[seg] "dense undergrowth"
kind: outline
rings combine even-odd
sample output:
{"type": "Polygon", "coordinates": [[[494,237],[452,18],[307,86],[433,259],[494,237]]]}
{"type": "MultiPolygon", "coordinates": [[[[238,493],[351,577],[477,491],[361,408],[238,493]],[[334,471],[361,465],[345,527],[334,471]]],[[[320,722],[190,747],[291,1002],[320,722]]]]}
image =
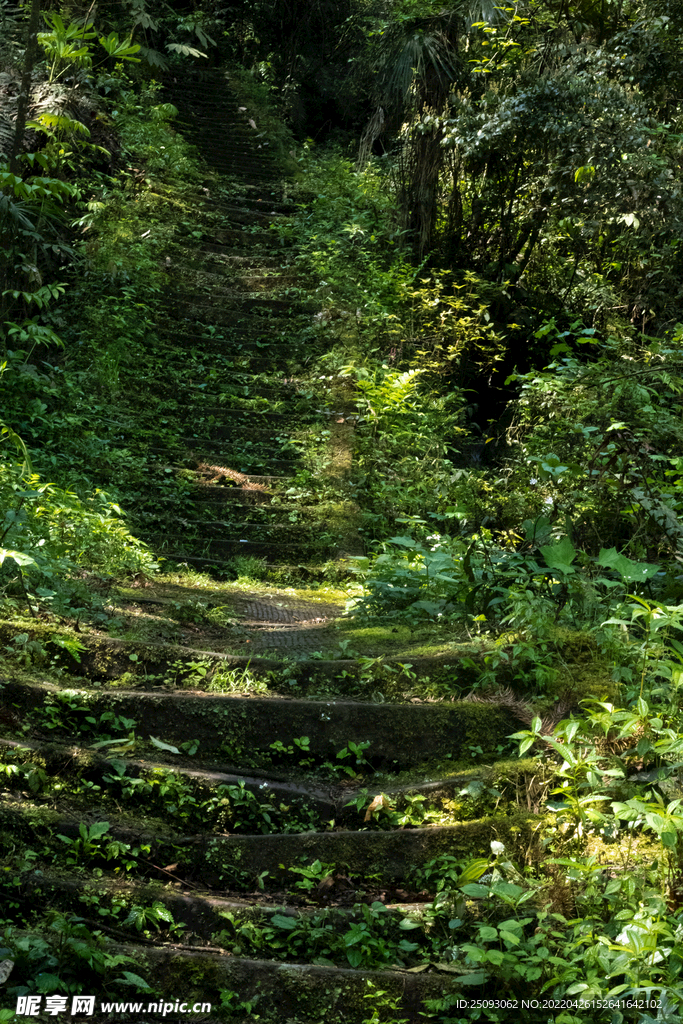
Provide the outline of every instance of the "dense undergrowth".
{"type": "MultiPolygon", "coordinates": [[[[520,1020],[515,999],[543,999],[560,1024],[679,1021],[683,964],[680,684],[683,677],[680,404],[683,330],[663,317],[638,323],[590,302],[596,288],[612,293],[632,237],[618,236],[611,284],[585,273],[566,308],[520,298],[481,258],[467,269],[411,252],[409,227],[397,215],[401,188],[390,156],[355,165],[343,151],[292,142],[268,104],[267,92],[242,72],[243,96],[289,162],[301,207],[269,228],[285,247],[297,241],[295,299],[313,295],[321,308],[292,330],[309,352],[309,363],[298,362],[302,422],[312,414],[324,376],[355,402],[355,452],[350,484],[367,554],[320,570],[323,586],[336,582],[351,600],[337,648],[309,661],[345,661],[337,675],[303,680],[294,662],[269,675],[218,668],[208,657],[139,673],[136,642],[178,643],[177,620],[201,627],[231,621],[216,589],[210,601],[179,602],[161,633],[131,635],[109,591],[132,577],[210,589],[212,578],[176,569],[161,578],[158,555],[137,539],[125,511],[143,499],[148,482],[142,453],[151,436],[172,448],[182,433],[173,392],[219,373],[222,356],[160,344],[158,329],[168,297],[171,238],[197,238],[193,199],[207,178],[154,80],[128,78],[112,41],[109,64],[88,98],[110,147],[103,164],[74,116],[45,122],[34,153],[2,172],[5,354],[0,379],[4,460],[0,468],[3,617],[16,627],[2,654],[3,678],[69,688],[35,706],[18,725],[8,710],[7,731],[88,745],[88,757],[63,764],[51,750],[7,747],[0,766],[8,781],[4,862],[4,954],[15,961],[14,995],[89,990],[153,992],[154,972],[104,940],[183,936],[158,876],[191,877],[186,832],[203,833],[208,845],[195,856],[219,865],[221,836],[357,829],[376,833],[534,812],[533,831],[512,845],[493,839],[490,858],[443,855],[407,871],[404,895],[422,899],[420,913],[393,909],[379,898],[379,880],[330,862],[289,863],[277,895],[300,909],[244,916],[228,909],[208,938],[236,955],[349,967],[440,970],[484,1002],[465,1012],[454,995],[423,1002],[423,1020],[520,1020]],[[208,693],[358,698],[373,704],[423,699],[448,704],[468,693],[516,714],[511,746],[473,735],[457,766],[427,765],[422,775],[472,771],[445,797],[391,793],[389,766],[356,740],[321,755],[302,734],[249,750],[235,743],[209,755],[256,769],[347,786],[347,800],[331,817],[302,797],[260,796],[238,780],[213,787],[183,774],[202,744],[147,737],[132,716],[94,712],[77,673],[94,631],[123,639],[130,665],[113,676],[112,689],[204,690],[208,693]],[[424,653],[466,647],[462,678],[419,675],[407,661],[387,661],[400,637],[418,635],[424,653]],[[506,410],[488,418],[479,381],[505,366],[506,410]],[[525,776],[490,777],[476,769],[518,751],[525,776]],[[320,894],[342,877],[354,894],[350,907],[324,907],[320,894]],[[36,864],[56,896],[47,921],[34,902],[36,864]],[[11,833],[24,791],[37,803],[32,831],[11,833]],[[388,630],[386,651],[359,650],[374,627],[388,630]],[[60,885],[68,869],[84,881],[77,896],[60,885]],[[130,826],[141,817],[155,840],[133,838],[130,826]],[[95,799],[102,819],[86,825],[81,815],[95,799]],[[152,768],[130,763],[133,757],[168,759],[152,768]],[[31,633],[33,619],[52,632],[43,642],[31,633]],[[108,889],[112,876],[130,884],[108,889]]],[[[527,263],[527,295],[538,296],[548,279],[564,295],[575,280],[566,240],[589,230],[557,216],[545,225],[548,258],[527,263]]],[[[341,488],[315,473],[326,457],[329,433],[283,434],[281,457],[309,459],[292,486],[334,506],[341,488]]],[[[258,559],[234,559],[223,573],[252,589],[297,578],[258,559]]],[[[217,880],[230,892],[264,891],[269,876],[232,863],[217,880]]],[[[389,994],[370,989],[364,1024],[398,1024],[401,1011],[389,994]]],[[[211,982],[225,1019],[260,1019],[259,1007],[211,982]]],[[[157,467],[177,516],[192,512],[187,479],[157,467]]],[[[224,407],[279,409],[277,395],[264,405],[245,385],[223,392],[224,407]]],[[[239,473],[258,472],[267,457],[253,444],[237,453],[239,473]]],[[[235,183],[215,180],[214,191],[225,201],[238,194],[235,183]]],[[[594,176],[584,166],[575,184],[587,190],[594,176]]],[[[655,261],[652,247],[640,261],[643,275],[655,261]]]]}

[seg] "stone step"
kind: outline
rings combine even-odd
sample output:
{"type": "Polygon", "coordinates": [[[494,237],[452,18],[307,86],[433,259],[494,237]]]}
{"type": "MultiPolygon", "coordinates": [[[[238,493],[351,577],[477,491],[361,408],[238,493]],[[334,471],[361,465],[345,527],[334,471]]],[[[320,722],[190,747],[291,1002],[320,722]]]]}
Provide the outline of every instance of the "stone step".
{"type": "Polygon", "coordinates": [[[297,298],[269,298],[259,294],[239,292],[227,289],[211,293],[197,292],[187,289],[180,290],[177,286],[164,289],[164,293],[169,297],[167,305],[169,309],[198,308],[209,310],[214,308],[222,314],[227,310],[233,310],[251,312],[265,318],[273,314],[295,316],[314,313],[320,310],[319,303],[301,301],[297,298]]]}
{"type": "MultiPolygon", "coordinates": [[[[261,197],[245,194],[239,194],[238,201],[239,207],[253,210],[258,212],[263,211],[268,213],[272,210],[279,214],[288,215],[299,212],[301,204],[295,201],[287,201],[277,198],[278,193],[274,192],[272,198],[267,193],[261,197]]],[[[230,205],[218,198],[206,197],[201,204],[207,210],[222,213],[224,209],[232,209],[230,205]]]]}
{"type": "MultiPolygon", "coordinates": [[[[166,446],[148,445],[145,450],[149,454],[158,456],[158,462],[167,462],[174,457],[176,466],[188,469],[197,469],[200,463],[216,466],[228,466],[232,470],[240,474],[252,476],[251,470],[267,467],[275,471],[281,470],[283,475],[294,474],[301,459],[299,456],[284,458],[269,457],[267,453],[261,456],[258,452],[250,453],[242,448],[237,450],[233,448],[219,451],[207,441],[202,443],[201,439],[190,439],[184,452],[179,446],[171,445],[166,446]],[[231,462],[238,464],[243,468],[234,470],[231,462]]],[[[113,444],[112,447],[130,447],[126,444],[113,444]]]]}
{"type": "Polygon", "coordinates": [[[513,859],[523,856],[540,821],[532,814],[518,813],[505,817],[485,818],[455,825],[408,829],[387,832],[371,831],[349,831],[249,836],[214,837],[180,854],[188,871],[201,862],[203,875],[214,888],[238,887],[245,866],[253,879],[261,877],[266,888],[278,888],[291,881],[292,876],[287,867],[318,862],[335,865],[342,873],[367,877],[375,876],[386,882],[406,882],[418,865],[447,854],[465,860],[490,856],[491,840],[502,842],[513,859]]]}
{"type": "Polygon", "coordinates": [[[240,521],[233,521],[225,519],[193,519],[184,515],[173,517],[137,511],[136,516],[137,528],[148,536],[166,536],[170,538],[182,537],[186,542],[195,541],[203,544],[210,540],[212,545],[243,544],[243,537],[251,544],[262,542],[286,543],[290,546],[300,538],[302,546],[306,544],[311,545],[311,533],[319,534],[321,527],[319,522],[285,522],[272,519],[240,521]],[[153,533],[154,528],[169,520],[176,526],[181,525],[187,533],[179,534],[171,532],[160,534],[153,533]]]}
{"type": "MultiPolygon", "coordinates": [[[[223,747],[225,741],[244,750],[270,752],[273,741],[290,744],[293,737],[308,736],[312,757],[336,761],[336,754],[350,742],[370,742],[365,754],[376,770],[399,771],[440,758],[468,759],[470,745],[492,750],[519,727],[509,711],[467,701],[432,704],[400,704],[270,697],[242,697],[211,693],[195,694],[185,691],[150,693],[120,689],[104,690],[86,686],[78,690],[78,697],[96,717],[108,711],[145,723],[154,721],[155,734],[172,744],[192,738],[200,741],[203,756],[223,747]]],[[[18,713],[50,704],[60,690],[52,684],[30,684],[8,679],[3,692],[6,700],[18,713]]],[[[157,647],[127,644],[123,661],[132,670],[158,672],[163,652],[157,647]],[[127,654],[132,645],[137,653],[137,663],[130,663],[127,654]]],[[[469,686],[475,674],[470,661],[455,653],[450,671],[455,690],[458,679],[469,686]]],[[[110,652],[111,644],[100,644],[103,674],[117,664],[110,652]]],[[[345,661],[315,664],[316,670],[339,673],[344,670],[345,661]]],[[[178,660],[177,649],[169,649],[164,656],[167,664],[178,660]]],[[[443,679],[449,674],[442,665],[443,679]]]]}
{"type": "MultiPolygon", "coordinates": [[[[262,210],[251,207],[243,208],[238,205],[231,205],[223,204],[211,211],[211,224],[217,220],[222,221],[235,222],[249,225],[256,224],[269,224],[283,218],[283,215],[275,210],[271,210],[266,207],[262,210]]],[[[182,238],[182,228],[178,230],[182,238]]],[[[199,213],[206,212],[200,208],[199,213]]]]}
{"type": "Polygon", "coordinates": [[[169,276],[174,282],[178,280],[190,285],[189,291],[204,289],[210,293],[224,290],[229,282],[235,282],[234,289],[243,293],[250,293],[267,289],[273,291],[285,288],[292,291],[302,279],[294,267],[289,274],[279,268],[269,269],[259,267],[257,263],[237,265],[232,265],[216,262],[191,266],[184,262],[172,265],[169,276]]]}
{"type": "Polygon", "coordinates": [[[268,345],[277,343],[276,332],[291,334],[295,321],[286,317],[270,315],[268,311],[195,305],[179,309],[176,318],[160,323],[158,329],[168,336],[172,333],[177,344],[185,344],[190,347],[200,346],[207,354],[231,345],[236,349],[253,347],[255,342],[261,341],[268,345]],[[212,334],[207,334],[207,321],[213,329],[212,334]],[[215,310],[215,317],[208,316],[215,310]],[[180,315],[184,310],[188,315],[180,315]]]}
{"type": "Polygon", "coordinates": [[[260,539],[238,538],[233,539],[191,538],[181,533],[166,531],[162,533],[140,531],[141,537],[152,549],[156,556],[179,562],[187,561],[192,557],[200,557],[207,564],[217,564],[231,561],[236,556],[254,556],[279,563],[287,559],[296,563],[314,554],[328,561],[339,549],[339,542],[327,541],[318,537],[307,539],[299,543],[286,539],[279,539],[271,535],[260,539]]]}

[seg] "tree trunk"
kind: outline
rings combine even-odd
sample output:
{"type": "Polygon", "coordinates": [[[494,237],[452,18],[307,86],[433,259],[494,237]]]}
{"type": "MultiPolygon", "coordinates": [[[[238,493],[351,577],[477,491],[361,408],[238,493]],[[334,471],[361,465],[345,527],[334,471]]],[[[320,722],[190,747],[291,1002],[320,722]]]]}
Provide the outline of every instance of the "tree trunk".
{"type": "Polygon", "coordinates": [[[36,55],[37,43],[37,35],[40,17],[40,0],[32,0],[24,59],[24,64],[18,103],[13,144],[9,162],[10,173],[16,174],[25,131],[30,97],[32,73],[36,55]]]}

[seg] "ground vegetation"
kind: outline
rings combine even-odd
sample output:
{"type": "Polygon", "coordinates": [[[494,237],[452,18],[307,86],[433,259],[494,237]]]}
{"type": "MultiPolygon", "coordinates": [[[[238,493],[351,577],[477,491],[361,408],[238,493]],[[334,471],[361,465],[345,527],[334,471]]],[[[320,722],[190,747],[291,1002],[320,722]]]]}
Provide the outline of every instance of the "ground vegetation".
{"type": "Polygon", "coordinates": [[[303,1024],[507,1021],[625,1024],[683,1020],[683,791],[681,779],[683,392],[681,10],[667,0],[479,4],[373,0],[167,5],[152,1],[46,8],[0,5],[0,819],[0,1019],[67,1014],[74,996],[96,993],[95,1018],[187,1020],[174,1001],[197,1005],[195,1019],[303,1024]]]}

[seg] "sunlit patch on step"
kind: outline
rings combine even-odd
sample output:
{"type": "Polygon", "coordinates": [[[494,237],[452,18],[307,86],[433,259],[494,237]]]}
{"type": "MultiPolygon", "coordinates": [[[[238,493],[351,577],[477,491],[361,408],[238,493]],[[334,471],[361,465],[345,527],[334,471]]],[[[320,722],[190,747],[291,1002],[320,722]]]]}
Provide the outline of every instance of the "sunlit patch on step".
{"type": "Polygon", "coordinates": [[[256,491],[263,493],[269,493],[268,489],[264,484],[252,481],[248,475],[227,467],[203,463],[199,463],[198,470],[201,478],[204,483],[215,486],[237,486],[243,490],[256,491]]]}

